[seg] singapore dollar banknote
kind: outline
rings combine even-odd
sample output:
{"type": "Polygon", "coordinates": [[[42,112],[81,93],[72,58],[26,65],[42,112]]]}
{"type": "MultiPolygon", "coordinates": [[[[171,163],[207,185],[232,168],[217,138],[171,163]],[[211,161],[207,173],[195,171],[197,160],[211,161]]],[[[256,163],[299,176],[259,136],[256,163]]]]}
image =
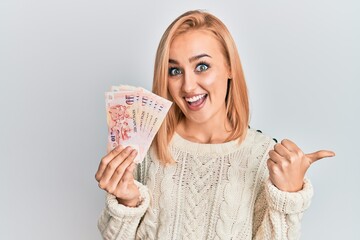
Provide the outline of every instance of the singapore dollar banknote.
{"type": "Polygon", "coordinates": [[[119,145],[126,146],[130,146],[137,150],[138,154],[134,160],[135,163],[140,163],[144,158],[150,146],[166,115],[172,104],[172,102],[157,95],[143,88],[125,85],[121,85],[119,86],[112,86],[110,92],[105,93],[106,110],[108,130],[108,138],[107,151],[110,151],[119,145]]]}

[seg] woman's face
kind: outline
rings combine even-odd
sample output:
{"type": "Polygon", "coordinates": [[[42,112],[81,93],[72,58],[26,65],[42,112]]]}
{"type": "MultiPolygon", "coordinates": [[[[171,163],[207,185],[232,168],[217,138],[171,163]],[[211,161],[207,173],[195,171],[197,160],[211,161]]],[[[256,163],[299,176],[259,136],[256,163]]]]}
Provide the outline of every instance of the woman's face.
{"type": "Polygon", "coordinates": [[[227,89],[227,82],[231,75],[230,69],[222,52],[221,46],[219,42],[211,33],[201,30],[193,30],[180,35],[175,38],[171,44],[169,56],[168,85],[168,89],[174,101],[183,112],[188,121],[196,123],[209,123],[210,120],[216,123],[223,121],[226,114],[226,109],[225,100],[227,89]]]}

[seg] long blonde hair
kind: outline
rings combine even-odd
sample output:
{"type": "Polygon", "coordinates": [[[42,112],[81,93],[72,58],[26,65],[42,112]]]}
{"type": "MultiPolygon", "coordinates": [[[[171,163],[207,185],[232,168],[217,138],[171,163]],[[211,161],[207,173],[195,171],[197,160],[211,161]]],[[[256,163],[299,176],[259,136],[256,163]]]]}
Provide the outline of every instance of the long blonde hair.
{"type": "MultiPolygon", "coordinates": [[[[245,137],[247,131],[249,120],[249,105],[247,89],[241,64],[238,52],[234,41],[225,25],[217,18],[211,14],[197,10],[186,12],[173,21],[165,31],[161,39],[157,50],[154,69],[153,84],[152,92],[169,100],[173,100],[168,90],[168,85],[167,81],[168,75],[169,51],[173,39],[179,35],[191,30],[205,30],[212,34],[220,43],[223,49],[223,53],[231,70],[232,77],[228,81],[228,91],[226,99],[226,108],[227,116],[232,126],[232,132],[227,141],[238,139],[242,141],[245,137]]],[[[153,144],[157,155],[161,162],[165,164],[174,162],[170,154],[168,146],[175,131],[177,124],[184,118],[184,114],[176,104],[173,104],[159,130],[155,137],[153,144]]]]}

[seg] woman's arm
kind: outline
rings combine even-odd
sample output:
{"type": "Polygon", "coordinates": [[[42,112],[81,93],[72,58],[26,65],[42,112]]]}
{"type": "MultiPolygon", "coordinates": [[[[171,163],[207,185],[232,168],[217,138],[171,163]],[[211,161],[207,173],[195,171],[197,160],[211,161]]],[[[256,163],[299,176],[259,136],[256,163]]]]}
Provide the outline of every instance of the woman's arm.
{"type": "Polygon", "coordinates": [[[260,190],[255,202],[253,221],[253,239],[280,239],[300,239],[301,219],[304,211],[309,207],[313,193],[313,189],[311,183],[304,177],[307,170],[312,163],[325,157],[330,157],[336,155],[330,151],[320,151],[310,154],[305,154],[294,143],[289,140],[283,140],[281,143],[271,144],[270,148],[273,148],[261,162],[261,169],[263,173],[260,180],[260,190]]]}
{"type": "Polygon", "coordinates": [[[103,238],[108,240],[123,239],[130,240],[136,238],[136,232],[141,220],[149,206],[150,200],[149,192],[145,184],[147,166],[149,161],[147,156],[141,164],[138,164],[136,168],[132,171],[127,173],[128,177],[123,177],[123,181],[130,181],[134,183],[136,191],[140,193],[140,197],[136,202],[139,204],[131,204],[128,206],[120,203],[119,199],[115,195],[115,191],[113,195],[107,191],[105,205],[105,207],[102,212],[98,221],[98,227],[103,238]]]}
{"type": "Polygon", "coordinates": [[[309,207],[313,193],[313,189],[311,184],[306,178],[304,182],[303,189],[297,192],[283,192],[275,187],[268,178],[268,173],[264,177],[265,181],[262,182],[262,186],[259,194],[256,200],[254,208],[253,225],[253,239],[272,240],[299,239],[300,237],[301,221],[304,211],[309,207]]]}
{"type": "Polygon", "coordinates": [[[117,240],[124,239],[128,240],[135,239],[137,229],[141,219],[149,206],[150,198],[148,190],[144,185],[137,181],[134,182],[138,187],[140,192],[141,198],[141,203],[136,207],[128,207],[119,203],[114,195],[108,194],[106,196],[105,207],[98,221],[98,227],[103,238],[107,240],[117,240]]]}

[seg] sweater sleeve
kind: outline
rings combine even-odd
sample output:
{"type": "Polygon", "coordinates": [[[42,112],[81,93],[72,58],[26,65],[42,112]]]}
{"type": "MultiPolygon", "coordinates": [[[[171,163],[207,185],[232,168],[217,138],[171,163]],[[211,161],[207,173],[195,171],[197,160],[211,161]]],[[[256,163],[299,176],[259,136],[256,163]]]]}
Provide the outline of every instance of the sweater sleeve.
{"type": "Polygon", "coordinates": [[[311,199],[313,195],[313,188],[309,180],[305,178],[304,181],[303,189],[297,192],[285,192],[280,190],[273,185],[269,179],[269,174],[266,165],[268,154],[263,160],[261,165],[266,168],[263,172],[260,184],[259,193],[255,201],[253,221],[253,239],[260,240],[291,240],[300,238],[300,234],[301,220],[304,212],[310,205],[311,199]]]}
{"type": "Polygon", "coordinates": [[[107,240],[128,240],[135,239],[137,230],[141,220],[148,208],[150,204],[150,195],[148,189],[145,185],[145,181],[147,169],[149,162],[148,155],[140,165],[139,163],[134,173],[135,183],[139,189],[142,200],[141,204],[137,207],[128,207],[124,205],[119,204],[115,196],[111,194],[106,193],[105,207],[102,212],[98,220],[98,228],[103,238],[107,240]]]}
{"type": "Polygon", "coordinates": [[[103,238],[107,240],[128,240],[135,239],[137,229],[141,219],[145,213],[149,205],[150,199],[149,193],[147,187],[143,185],[139,182],[135,181],[135,183],[138,187],[142,198],[143,199],[141,203],[138,207],[128,207],[118,203],[116,197],[110,194],[106,194],[105,208],[103,210],[98,221],[98,227],[103,238]]]}

